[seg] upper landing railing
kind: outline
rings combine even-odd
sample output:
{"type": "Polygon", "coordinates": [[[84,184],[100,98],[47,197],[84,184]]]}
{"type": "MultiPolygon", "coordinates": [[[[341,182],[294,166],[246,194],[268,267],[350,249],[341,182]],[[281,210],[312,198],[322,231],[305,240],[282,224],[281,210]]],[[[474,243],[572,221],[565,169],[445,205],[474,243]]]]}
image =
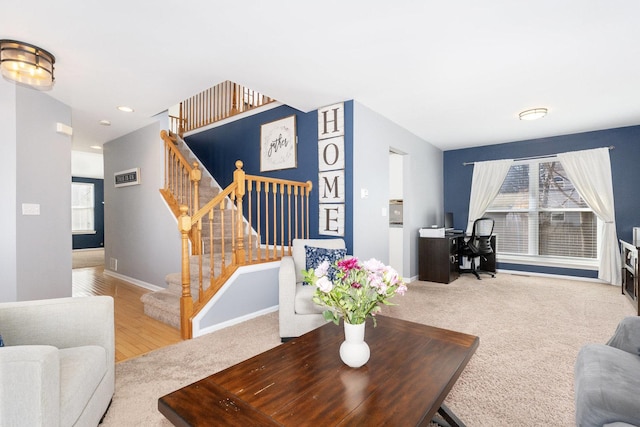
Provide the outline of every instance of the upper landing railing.
{"type": "Polygon", "coordinates": [[[171,132],[181,135],[187,132],[204,127],[221,120],[258,108],[275,101],[275,100],[247,87],[229,81],[225,81],[190,98],[180,103],[179,117],[170,116],[170,128],[171,132]]]}

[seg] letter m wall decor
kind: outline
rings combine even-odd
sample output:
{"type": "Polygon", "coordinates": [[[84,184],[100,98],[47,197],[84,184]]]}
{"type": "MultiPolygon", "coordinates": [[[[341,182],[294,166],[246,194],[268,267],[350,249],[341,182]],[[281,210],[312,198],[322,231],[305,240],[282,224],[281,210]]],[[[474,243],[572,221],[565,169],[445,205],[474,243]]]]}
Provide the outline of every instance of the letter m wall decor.
{"type": "Polygon", "coordinates": [[[319,235],[344,236],[345,206],[344,169],[345,165],[344,152],[344,103],[340,103],[318,109],[318,151],[319,167],[318,184],[319,204],[319,235]]]}

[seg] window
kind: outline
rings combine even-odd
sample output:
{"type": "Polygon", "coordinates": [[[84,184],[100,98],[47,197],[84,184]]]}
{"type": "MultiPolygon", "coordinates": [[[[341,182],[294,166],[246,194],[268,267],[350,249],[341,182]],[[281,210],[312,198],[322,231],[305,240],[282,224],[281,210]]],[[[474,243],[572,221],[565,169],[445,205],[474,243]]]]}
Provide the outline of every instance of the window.
{"type": "Polygon", "coordinates": [[[89,183],[73,182],[72,185],[72,232],[77,234],[88,233],[95,233],[94,218],[94,184],[89,183]]]}
{"type": "Polygon", "coordinates": [[[560,162],[545,160],[515,162],[511,167],[497,197],[488,208],[486,215],[496,220],[494,231],[499,237],[497,250],[499,254],[529,257],[560,257],[564,259],[585,260],[596,260],[598,255],[598,222],[597,217],[580,196],[568,178],[560,162]]]}

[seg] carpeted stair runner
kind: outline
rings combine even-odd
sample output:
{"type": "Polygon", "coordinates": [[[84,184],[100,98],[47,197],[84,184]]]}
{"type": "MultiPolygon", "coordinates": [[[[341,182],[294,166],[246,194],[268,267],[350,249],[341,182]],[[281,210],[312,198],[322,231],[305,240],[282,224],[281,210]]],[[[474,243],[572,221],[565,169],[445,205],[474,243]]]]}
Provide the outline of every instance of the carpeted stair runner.
{"type": "MultiPolygon", "coordinates": [[[[148,316],[167,324],[180,330],[180,300],[182,292],[181,272],[167,274],[165,278],[167,285],[165,289],[144,294],[141,298],[144,308],[144,313],[148,316]]],[[[199,188],[199,202],[202,207],[216,196],[221,190],[213,180],[203,170],[203,175],[199,188]]],[[[229,251],[232,247],[232,206],[229,202],[223,211],[224,219],[224,244],[227,264],[231,258],[231,254],[229,251]]],[[[194,302],[198,301],[198,257],[191,257],[190,265],[191,281],[191,294],[194,302]]],[[[222,252],[222,236],[220,238],[221,216],[215,214],[213,224],[213,249],[215,255],[222,252]]],[[[211,253],[209,233],[208,214],[203,220],[202,234],[203,250],[205,254],[211,253]]],[[[177,138],[176,146],[191,165],[195,162],[201,163],[194,156],[181,138],[177,138]]],[[[204,255],[203,260],[203,286],[206,291],[210,283],[209,274],[209,262],[208,255],[204,255]]],[[[222,264],[220,256],[216,255],[214,259],[214,271],[219,272],[222,264]]]]}

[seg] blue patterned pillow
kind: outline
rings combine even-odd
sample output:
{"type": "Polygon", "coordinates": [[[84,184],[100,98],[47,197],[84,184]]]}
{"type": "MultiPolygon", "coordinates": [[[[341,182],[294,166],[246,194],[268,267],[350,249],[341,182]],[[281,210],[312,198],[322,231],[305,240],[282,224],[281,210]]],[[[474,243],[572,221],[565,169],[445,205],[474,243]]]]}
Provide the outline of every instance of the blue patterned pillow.
{"type": "MultiPolygon", "coordinates": [[[[333,263],[342,259],[346,256],[346,249],[329,249],[313,247],[305,245],[305,249],[306,269],[315,268],[320,265],[324,260],[328,261],[332,265],[333,263]]],[[[334,269],[330,267],[328,274],[330,279],[333,279],[334,269]]]]}

